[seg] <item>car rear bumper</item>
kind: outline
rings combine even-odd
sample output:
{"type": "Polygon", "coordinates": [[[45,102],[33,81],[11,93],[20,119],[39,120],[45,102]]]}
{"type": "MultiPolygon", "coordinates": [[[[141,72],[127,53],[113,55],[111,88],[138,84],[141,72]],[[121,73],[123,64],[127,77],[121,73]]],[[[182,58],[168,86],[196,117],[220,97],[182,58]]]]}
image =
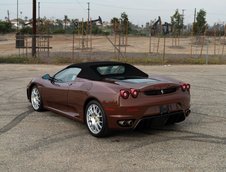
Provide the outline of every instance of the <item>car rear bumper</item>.
{"type": "Polygon", "coordinates": [[[136,128],[138,124],[149,119],[153,118],[160,119],[164,118],[169,121],[174,119],[175,122],[179,122],[184,120],[188,116],[190,112],[190,94],[185,94],[180,93],[176,94],[163,96],[147,97],[140,97],[140,99],[135,99],[121,100],[120,103],[113,106],[110,104],[104,104],[103,107],[106,113],[108,120],[108,127],[111,129],[121,129],[125,128],[130,129],[136,128]],[[129,124],[122,125],[124,120],[129,124]],[[180,120],[175,119],[178,117],[180,120]],[[131,123],[131,119],[132,121],[132,126],[131,123]]]}
{"type": "Polygon", "coordinates": [[[181,111],[173,112],[165,114],[150,116],[143,117],[142,119],[138,120],[138,121],[134,126],[133,128],[135,128],[140,125],[147,125],[151,126],[153,123],[153,122],[157,121],[162,123],[163,124],[170,124],[184,121],[189,114],[190,114],[190,110],[185,110],[187,111],[181,111]]]}
{"type": "Polygon", "coordinates": [[[183,121],[190,114],[190,110],[188,106],[183,109],[172,109],[168,111],[163,112],[159,112],[162,110],[158,110],[156,109],[161,109],[161,105],[156,107],[155,106],[150,108],[145,108],[141,107],[137,109],[133,107],[132,109],[128,108],[127,110],[123,108],[122,110],[121,108],[121,113],[115,114],[111,114],[113,113],[107,115],[108,121],[108,127],[111,129],[133,129],[135,128],[146,121],[150,121],[150,120],[154,121],[156,120],[163,121],[163,123],[174,123],[183,121]]]}

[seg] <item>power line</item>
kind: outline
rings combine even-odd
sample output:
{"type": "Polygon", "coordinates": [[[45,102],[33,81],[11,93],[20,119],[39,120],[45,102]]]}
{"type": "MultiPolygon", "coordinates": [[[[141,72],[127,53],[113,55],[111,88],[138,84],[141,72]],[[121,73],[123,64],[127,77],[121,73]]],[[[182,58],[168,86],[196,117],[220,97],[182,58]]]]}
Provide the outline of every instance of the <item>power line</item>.
{"type": "Polygon", "coordinates": [[[76,0],[77,4],[79,4],[80,7],[84,10],[86,10],[79,0],[76,0]]]}
{"type": "MultiPolygon", "coordinates": [[[[1,6],[13,6],[17,5],[17,3],[0,3],[1,6]]],[[[30,5],[30,3],[19,3],[19,5],[30,5]]]]}
{"type": "Polygon", "coordinates": [[[125,7],[112,5],[108,4],[96,3],[91,3],[98,6],[108,7],[109,8],[115,8],[120,9],[124,10],[122,9],[133,10],[137,10],[148,11],[152,10],[157,11],[161,11],[170,10],[168,9],[158,9],[144,8],[139,8],[125,7]]]}

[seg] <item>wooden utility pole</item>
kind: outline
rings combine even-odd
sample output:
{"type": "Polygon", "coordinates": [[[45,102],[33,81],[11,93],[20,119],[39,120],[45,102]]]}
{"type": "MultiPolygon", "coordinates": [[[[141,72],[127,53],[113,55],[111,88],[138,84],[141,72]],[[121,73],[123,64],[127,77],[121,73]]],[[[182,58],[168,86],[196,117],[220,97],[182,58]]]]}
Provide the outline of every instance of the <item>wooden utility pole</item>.
{"type": "Polygon", "coordinates": [[[40,2],[38,2],[38,17],[40,23],[40,2]]]}
{"type": "Polygon", "coordinates": [[[36,55],[36,21],[37,23],[36,18],[36,0],[33,0],[33,15],[32,30],[32,35],[33,33],[32,40],[32,56],[35,57],[36,55]]]}
{"type": "Polygon", "coordinates": [[[90,2],[86,3],[88,4],[88,10],[87,8],[88,12],[88,24],[90,20],[90,2]]]}
{"type": "Polygon", "coordinates": [[[18,0],[17,1],[17,34],[18,32],[18,28],[19,22],[18,13],[19,9],[18,4],[18,0]]]}
{"type": "Polygon", "coordinates": [[[7,12],[7,21],[10,22],[10,13],[8,9],[7,12]]]}
{"type": "Polygon", "coordinates": [[[183,23],[182,28],[182,35],[184,31],[184,15],[185,9],[182,9],[182,19],[183,23]]]}
{"type": "Polygon", "coordinates": [[[194,29],[196,21],[196,9],[195,7],[194,14],[194,19],[193,24],[192,31],[194,34],[194,29]]]}
{"type": "Polygon", "coordinates": [[[194,16],[194,22],[193,25],[196,21],[196,9],[195,7],[194,16]]]}

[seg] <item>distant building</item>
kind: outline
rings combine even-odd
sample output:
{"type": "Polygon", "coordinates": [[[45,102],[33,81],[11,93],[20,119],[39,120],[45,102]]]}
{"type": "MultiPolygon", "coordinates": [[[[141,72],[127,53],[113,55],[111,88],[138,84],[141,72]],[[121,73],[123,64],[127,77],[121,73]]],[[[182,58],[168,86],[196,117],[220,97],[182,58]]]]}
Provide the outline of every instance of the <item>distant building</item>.
{"type": "Polygon", "coordinates": [[[17,19],[14,19],[10,20],[10,21],[12,25],[13,30],[14,29],[18,29],[16,28],[21,29],[22,29],[24,24],[24,20],[23,20],[19,18],[17,22],[17,19]]]}
{"type": "MultiPolygon", "coordinates": [[[[102,25],[104,26],[102,27],[106,27],[111,26],[111,23],[107,21],[103,21],[102,25]]],[[[99,23],[99,25],[100,25],[100,24],[99,23]]]]}

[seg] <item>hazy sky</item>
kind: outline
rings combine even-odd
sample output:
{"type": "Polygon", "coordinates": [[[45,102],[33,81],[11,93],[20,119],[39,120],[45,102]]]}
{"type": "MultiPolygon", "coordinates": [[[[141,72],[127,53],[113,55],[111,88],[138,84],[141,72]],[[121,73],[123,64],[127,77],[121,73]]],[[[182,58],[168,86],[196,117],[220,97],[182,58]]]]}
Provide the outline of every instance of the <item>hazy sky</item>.
{"type": "MultiPolygon", "coordinates": [[[[226,0],[212,0],[210,1],[204,0],[141,0],[86,0],[88,1],[81,0],[37,0],[40,4],[41,8],[40,9],[41,17],[55,18],[53,19],[59,18],[63,19],[66,14],[70,19],[80,18],[78,19],[87,18],[87,2],[90,2],[90,13],[92,18],[95,19],[100,15],[104,21],[109,21],[113,17],[120,17],[120,14],[125,11],[128,15],[130,20],[135,24],[144,24],[148,21],[156,19],[160,15],[163,21],[170,22],[170,16],[172,16],[175,11],[175,9],[179,9],[182,14],[182,9],[184,9],[185,23],[192,23],[194,14],[194,9],[197,8],[197,12],[200,9],[205,9],[207,13],[207,21],[210,25],[216,22],[226,22],[226,0]]],[[[10,13],[10,18],[16,18],[17,14],[17,0],[0,0],[0,19],[4,19],[7,15],[7,9],[10,13]]],[[[27,15],[31,19],[32,11],[32,0],[18,0],[19,4],[19,17],[23,18],[27,15]]]]}

